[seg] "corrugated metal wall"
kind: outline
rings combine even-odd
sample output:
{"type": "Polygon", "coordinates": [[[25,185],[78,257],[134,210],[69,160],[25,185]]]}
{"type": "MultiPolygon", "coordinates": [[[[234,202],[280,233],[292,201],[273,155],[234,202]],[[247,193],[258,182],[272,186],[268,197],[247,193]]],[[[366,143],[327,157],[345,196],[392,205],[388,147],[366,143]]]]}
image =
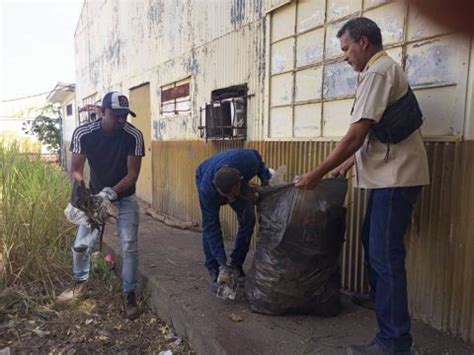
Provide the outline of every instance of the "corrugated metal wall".
{"type": "MultiPolygon", "coordinates": [[[[414,220],[407,239],[408,254],[407,258],[410,304],[413,316],[439,329],[451,332],[468,341],[474,341],[474,282],[472,272],[474,268],[474,221],[471,211],[474,205],[474,142],[430,142],[425,144],[428,152],[433,184],[425,188],[414,215],[414,220]]],[[[259,150],[268,166],[277,167],[283,164],[287,165],[289,179],[316,166],[334,147],[335,142],[228,142],[168,141],[164,142],[153,142],[153,173],[154,177],[153,206],[159,211],[189,221],[200,221],[200,212],[194,179],[196,167],[201,161],[223,149],[244,147],[255,148],[259,150]]],[[[366,191],[350,188],[347,199],[348,213],[348,226],[345,246],[342,254],[343,286],[349,290],[366,291],[366,277],[359,234],[367,200],[366,191]]],[[[231,239],[237,226],[232,210],[227,207],[222,210],[222,224],[225,236],[231,239]]]]}

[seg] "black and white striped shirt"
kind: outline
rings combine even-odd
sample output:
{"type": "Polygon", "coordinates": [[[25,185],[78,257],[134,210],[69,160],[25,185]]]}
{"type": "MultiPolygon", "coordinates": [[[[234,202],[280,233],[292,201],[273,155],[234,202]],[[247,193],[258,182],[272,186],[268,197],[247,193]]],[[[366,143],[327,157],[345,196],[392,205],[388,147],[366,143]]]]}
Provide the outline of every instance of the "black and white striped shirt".
{"type": "MultiPolygon", "coordinates": [[[[128,156],[145,156],[143,135],[140,130],[127,122],[119,132],[113,135],[105,133],[101,128],[101,121],[99,120],[81,126],[76,128],[73,134],[70,147],[70,151],[77,154],[84,154],[88,160],[91,172],[90,181],[90,188],[93,195],[99,192],[105,187],[111,187],[118,183],[121,179],[127,175],[127,160],[128,156]]],[[[133,186],[119,195],[119,198],[129,196],[135,193],[135,186],[133,186]]]]}

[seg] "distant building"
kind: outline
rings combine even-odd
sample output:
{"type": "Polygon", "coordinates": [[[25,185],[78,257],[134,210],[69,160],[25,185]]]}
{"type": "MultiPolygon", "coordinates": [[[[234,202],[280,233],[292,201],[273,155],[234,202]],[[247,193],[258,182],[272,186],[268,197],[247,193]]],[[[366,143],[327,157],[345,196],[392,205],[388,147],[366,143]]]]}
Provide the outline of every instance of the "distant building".
{"type": "Polygon", "coordinates": [[[61,152],[63,159],[63,164],[67,170],[70,163],[70,153],[68,149],[74,129],[78,126],[78,118],[75,93],[75,85],[66,83],[58,82],[58,83],[51,92],[47,95],[46,100],[50,103],[59,105],[61,120],[62,142],[61,152]]]}

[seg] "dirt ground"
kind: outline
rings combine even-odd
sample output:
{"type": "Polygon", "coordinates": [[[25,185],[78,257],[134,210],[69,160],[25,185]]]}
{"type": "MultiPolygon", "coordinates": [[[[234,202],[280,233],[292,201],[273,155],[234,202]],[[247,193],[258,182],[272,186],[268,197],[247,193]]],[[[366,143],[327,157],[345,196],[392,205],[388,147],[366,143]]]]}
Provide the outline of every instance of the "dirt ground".
{"type": "MultiPolygon", "coordinates": [[[[186,343],[175,335],[171,329],[147,308],[143,296],[140,300],[141,316],[132,322],[124,317],[120,280],[105,262],[94,267],[88,292],[83,298],[74,304],[66,307],[54,304],[49,297],[41,296],[41,290],[28,289],[27,292],[16,289],[8,289],[3,291],[0,296],[0,354],[35,353],[63,354],[86,353],[144,353],[165,355],[178,354],[195,354],[186,343]]],[[[71,280],[59,280],[54,288],[58,295],[71,280]]]]}

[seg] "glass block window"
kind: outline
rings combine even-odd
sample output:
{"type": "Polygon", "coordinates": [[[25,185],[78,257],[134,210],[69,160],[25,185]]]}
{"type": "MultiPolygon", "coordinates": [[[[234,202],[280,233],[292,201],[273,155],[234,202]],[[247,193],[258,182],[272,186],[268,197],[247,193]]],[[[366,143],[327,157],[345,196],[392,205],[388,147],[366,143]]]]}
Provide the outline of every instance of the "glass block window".
{"type": "Polygon", "coordinates": [[[433,24],[418,13],[416,9],[403,2],[394,2],[382,0],[297,0],[278,8],[271,13],[270,32],[270,61],[267,138],[282,139],[334,138],[341,137],[348,129],[350,112],[357,83],[357,74],[344,60],[336,34],[343,24],[353,17],[364,16],[373,19],[380,27],[386,52],[405,69],[410,84],[415,91],[425,116],[423,132],[426,136],[461,136],[464,122],[465,94],[467,85],[469,56],[469,41],[433,24]]]}

